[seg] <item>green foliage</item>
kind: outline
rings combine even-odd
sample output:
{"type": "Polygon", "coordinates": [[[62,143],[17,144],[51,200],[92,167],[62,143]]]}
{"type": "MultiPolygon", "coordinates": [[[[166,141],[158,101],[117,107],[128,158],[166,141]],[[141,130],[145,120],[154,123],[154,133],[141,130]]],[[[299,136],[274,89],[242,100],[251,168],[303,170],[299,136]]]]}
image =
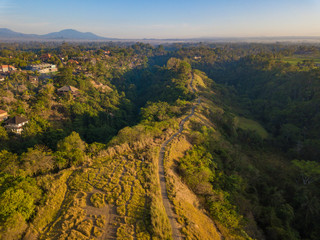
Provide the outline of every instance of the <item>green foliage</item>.
{"type": "Polygon", "coordinates": [[[268,134],[266,130],[257,122],[253,120],[242,117],[237,117],[235,121],[237,122],[235,124],[240,128],[245,130],[249,130],[257,132],[257,133],[262,139],[266,139],[268,136],[268,134]]]}
{"type": "Polygon", "coordinates": [[[237,213],[234,206],[229,203],[228,201],[220,200],[213,200],[208,202],[209,211],[212,216],[226,227],[230,229],[236,229],[240,227],[240,218],[237,213]]]}
{"type": "Polygon", "coordinates": [[[46,147],[37,146],[34,148],[29,148],[27,152],[23,153],[21,156],[22,167],[28,175],[31,175],[39,173],[44,173],[49,171],[53,169],[54,165],[53,158],[51,151],[45,148],[46,147]]]}
{"type": "Polygon", "coordinates": [[[19,163],[18,160],[18,156],[6,150],[2,150],[0,153],[0,170],[2,173],[6,173],[14,175],[18,172],[18,167],[19,163]]]}
{"type": "Polygon", "coordinates": [[[33,179],[29,178],[13,177],[9,175],[2,175],[0,183],[1,192],[0,199],[0,221],[2,226],[5,226],[2,230],[4,236],[8,235],[9,237],[11,231],[13,235],[17,234],[21,234],[21,231],[18,229],[24,230],[26,226],[25,222],[30,219],[34,212],[39,200],[42,196],[42,191],[38,187],[33,179]],[[21,228],[18,227],[17,224],[21,224],[21,228]]]}
{"type": "Polygon", "coordinates": [[[42,43],[0,43],[0,63],[23,67],[41,62],[39,56],[47,52],[54,56],[47,61],[59,65],[59,72],[35,84],[28,82],[28,75],[40,74],[27,71],[18,71],[7,76],[5,81],[0,83],[1,109],[6,109],[12,115],[23,114],[30,120],[20,137],[10,133],[0,126],[0,230],[2,239],[21,239],[28,225],[39,230],[47,225],[46,231],[65,231],[61,236],[53,235],[52,240],[61,237],[79,239],[102,235],[106,222],[97,220],[92,222],[84,220],[86,214],[78,208],[85,203],[85,198],[75,201],[73,194],[77,191],[92,191],[93,186],[104,194],[94,194],[91,200],[101,207],[104,201],[117,206],[117,211],[122,217],[117,230],[118,239],[130,239],[134,235],[138,239],[170,239],[170,227],[160,201],[153,188],[152,179],[155,168],[151,163],[155,159],[150,159],[141,153],[141,149],[158,143],[178,128],[176,119],[190,110],[190,102],[195,96],[188,87],[194,73],[194,82],[203,101],[196,115],[201,121],[189,125],[192,129],[190,139],[195,146],[179,161],[178,169],[184,181],[196,193],[212,217],[238,236],[247,237],[242,228],[246,221],[257,239],[317,239],[320,234],[319,225],[320,193],[318,188],[319,176],[318,162],[320,153],[319,74],[318,61],[319,47],[310,45],[258,44],[178,44],[155,47],[148,44],[138,43],[131,46],[124,46],[101,43],[42,43]],[[73,85],[81,90],[81,97],[59,97],[55,90],[64,85],[73,85]],[[71,166],[78,166],[70,177],[67,173],[60,182],[54,172],[71,166]],[[62,65],[59,56],[69,59],[77,59],[79,65],[69,63],[62,65]],[[193,71],[191,66],[203,70],[216,81],[225,85],[218,84],[199,71],[193,71]],[[93,158],[85,169],[80,167],[89,156],[93,158]],[[209,121],[216,131],[200,127],[209,121]],[[68,210],[63,209],[71,202],[78,206],[68,210]],[[120,153],[129,157],[124,160],[120,157],[120,153]],[[236,118],[237,114],[247,118],[236,118]],[[40,221],[41,214],[47,216],[40,221]],[[131,156],[132,148],[137,151],[131,156]],[[112,147],[105,149],[105,143],[112,147]],[[283,158],[282,151],[288,154],[283,158]]]}
{"type": "Polygon", "coordinates": [[[311,161],[297,160],[293,160],[292,162],[293,164],[297,169],[302,179],[303,184],[309,184],[319,180],[320,176],[320,164],[317,162],[311,161]]]}
{"type": "Polygon", "coordinates": [[[170,105],[166,102],[160,102],[154,103],[148,102],[150,103],[147,103],[146,107],[142,108],[141,109],[142,120],[150,121],[151,122],[158,121],[162,121],[167,120],[172,116],[172,112],[170,108],[170,105]]]}
{"type": "Polygon", "coordinates": [[[8,136],[6,129],[4,127],[0,126],[0,142],[3,142],[9,139],[8,136]]]}
{"type": "Polygon", "coordinates": [[[7,219],[10,216],[14,215],[16,213],[20,213],[27,221],[31,215],[32,214],[35,207],[34,204],[34,200],[30,195],[25,193],[22,189],[18,189],[16,190],[12,188],[8,188],[1,196],[0,203],[0,220],[3,221],[7,219]]]}
{"type": "Polygon", "coordinates": [[[60,158],[62,156],[67,159],[68,159],[68,163],[71,165],[78,165],[82,164],[85,160],[85,153],[86,145],[84,141],[82,141],[78,133],[74,132],[72,132],[69,136],[62,140],[58,142],[57,150],[58,150],[60,158]]]}
{"type": "Polygon", "coordinates": [[[185,157],[180,160],[179,165],[179,170],[181,174],[184,178],[186,183],[190,186],[192,190],[198,194],[207,194],[212,192],[212,188],[209,182],[213,181],[215,173],[216,164],[213,161],[212,156],[204,147],[200,146],[196,146],[191,150],[188,151],[185,157]]]}

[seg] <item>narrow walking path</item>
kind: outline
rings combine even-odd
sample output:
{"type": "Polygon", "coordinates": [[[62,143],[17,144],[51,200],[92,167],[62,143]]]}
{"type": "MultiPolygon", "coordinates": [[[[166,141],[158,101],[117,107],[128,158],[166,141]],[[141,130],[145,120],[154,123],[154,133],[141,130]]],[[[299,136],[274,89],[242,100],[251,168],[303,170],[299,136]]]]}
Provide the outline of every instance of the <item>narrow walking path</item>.
{"type": "MultiPolygon", "coordinates": [[[[166,149],[167,145],[177,136],[184,130],[184,126],[185,122],[189,120],[190,117],[194,115],[195,109],[201,102],[200,96],[197,100],[197,104],[192,107],[191,112],[191,113],[180,122],[179,126],[179,130],[161,145],[159,156],[159,177],[160,181],[161,193],[165,210],[170,222],[172,230],[172,236],[174,240],[181,240],[181,235],[179,229],[178,229],[176,220],[174,216],[173,210],[167,194],[166,182],[164,170],[164,156],[166,149]]],[[[193,81],[193,77],[190,83],[193,92],[195,93],[195,90],[192,85],[193,81]]]]}

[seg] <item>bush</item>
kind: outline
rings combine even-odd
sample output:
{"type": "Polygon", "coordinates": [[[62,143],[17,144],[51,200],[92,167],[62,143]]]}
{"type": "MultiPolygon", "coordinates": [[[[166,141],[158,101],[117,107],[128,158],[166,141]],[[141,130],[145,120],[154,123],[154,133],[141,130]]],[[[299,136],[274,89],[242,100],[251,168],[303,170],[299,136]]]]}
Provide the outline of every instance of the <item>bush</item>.
{"type": "Polygon", "coordinates": [[[101,208],[105,206],[105,200],[104,202],[105,195],[101,193],[94,193],[90,198],[90,202],[92,203],[94,207],[99,208],[101,208]]]}

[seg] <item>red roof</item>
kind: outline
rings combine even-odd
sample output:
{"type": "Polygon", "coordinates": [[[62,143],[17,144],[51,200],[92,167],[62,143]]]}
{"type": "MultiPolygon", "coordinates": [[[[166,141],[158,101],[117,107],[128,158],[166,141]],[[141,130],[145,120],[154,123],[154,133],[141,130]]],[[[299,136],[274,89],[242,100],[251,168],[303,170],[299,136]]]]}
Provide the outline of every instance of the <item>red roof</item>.
{"type": "Polygon", "coordinates": [[[16,68],[14,66],[10,65],[1,65],[0,68],[16,68]]]}
{"type": "Polygon", "coordinates": [[[6,111],[0,109],[0,114],[8,113],[6,111]]]}

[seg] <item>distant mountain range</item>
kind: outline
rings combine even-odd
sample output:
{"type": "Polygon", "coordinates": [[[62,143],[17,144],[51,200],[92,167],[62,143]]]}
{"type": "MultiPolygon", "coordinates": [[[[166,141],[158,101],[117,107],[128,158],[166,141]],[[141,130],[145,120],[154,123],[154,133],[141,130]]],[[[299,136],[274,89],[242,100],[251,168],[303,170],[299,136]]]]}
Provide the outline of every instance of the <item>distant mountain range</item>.
{"type": "Polygon", "coordinates": [[[34,34],[26,34],[13,31],[7,28],[0,28],[0,39],[5,40],[92,40],[90,41],[97,40],[117,40],[113,38],[107,38],[96,35],[90,32],[85,32],[85,33],[75,30],[71,29],[67,29],[57,32],[50,33],[42,35],[34,34]]]}
{"type": "Polygon", "coordinates": [[[26,34],[13,31],[7,28],[0,28],[0,40],[9,41],[115,41],[128,42],[128,43],[137,41],[145,43],[158,44],[170,43],[185,42],[232,42],[250,42],[270,43],[277,42],[285,42],[316,43],[320,43],[320,36],[295,36],[273,37],[206,37],[198,38],[178,39],[180,38],[172,39],[153,39],[155,38],[147,39],[148,38],[140,39],[130,39],[108,38],[102,37],[94,34],[90,32],[80,32],[76,30],[71,29],[67,29],[57,32],[50,33],[42,35],[36,34],[26,34]]]}

